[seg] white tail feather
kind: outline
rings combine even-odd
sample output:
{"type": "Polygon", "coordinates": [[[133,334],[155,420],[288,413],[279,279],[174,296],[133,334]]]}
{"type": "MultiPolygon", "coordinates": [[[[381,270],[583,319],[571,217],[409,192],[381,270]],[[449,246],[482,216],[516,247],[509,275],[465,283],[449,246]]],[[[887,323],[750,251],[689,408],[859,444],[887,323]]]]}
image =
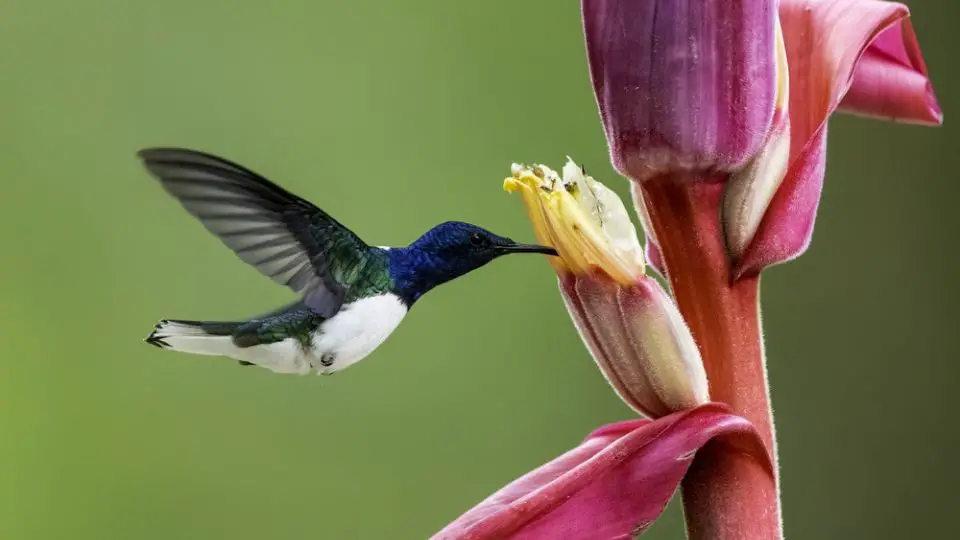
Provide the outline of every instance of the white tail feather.
{"type": "Polygon", "coordinates": [[[301,350],[296,339],[290,338],[267,344],[248,347],[239,347],[235,345],[231,336],[211,335],[199,325],[163,320],[145,341],[161,348],[193,354],[229,357],[263,367],[277,373],[288,373],[305,374],[310,372],[312,368],[309,361],[301,350]]]}
{"type": "Polygon", "coordinates": [[[208,336],[208,333],[199,326],[172,321],[164,320],[157,325],[156,333],[163,333],[169,335],[194,336],[208,336]]]}
{"type": "Polygon", "coordinates": [[[162,338],[169,348],[177,351],[195,354],[205,355],[226,356],[233,356],[238,349],[233,343],[230,337],[226,336],[185,336],[171,335],[162,338]]]}
{"type": "Polygon", "coordinates": [[[199,326],[169,321],[161,321],[147,339],[147,342],[161,347],[183,352],[202,355],[235,356],[240,349],[233,343],[231,336],[220,336],[210,335],[199,326]]]}

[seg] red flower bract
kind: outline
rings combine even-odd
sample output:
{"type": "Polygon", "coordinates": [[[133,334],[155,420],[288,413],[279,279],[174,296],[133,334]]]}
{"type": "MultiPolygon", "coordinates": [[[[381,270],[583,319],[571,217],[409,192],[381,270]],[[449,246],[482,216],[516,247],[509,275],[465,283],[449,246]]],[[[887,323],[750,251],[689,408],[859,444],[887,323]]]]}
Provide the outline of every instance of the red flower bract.
{"type": "Polygon", "coordinates": [[[433,539],[542,539],[575,538],[583,540],[629,538],[641,532],[660,515],[686,472],[697,450],[713,439],[732,445],[760,461],[773,477],[771,460],[757,434],[748,421],[730,413],[727,407],[713,403],[653,420],[632,420],[609,425],[590,434],[581,445],[509,484],[473,508],[435,535],[433,539]]]}
{"type": "Polygon", "coordinates": [[[827,120],[836,109],[892,120],[931,125],[941,124],[942,115],[932,89],[906,6],[898,3],[873,0],[781,0],[779,10],[790,71],[789,113],[791,146],[789,168],[782,183],[772,199],[751,243],[736,266],[737,275],[754,273],[767,266],[791,260],[804,252],[810,243],[825,172],[827,120]]]}

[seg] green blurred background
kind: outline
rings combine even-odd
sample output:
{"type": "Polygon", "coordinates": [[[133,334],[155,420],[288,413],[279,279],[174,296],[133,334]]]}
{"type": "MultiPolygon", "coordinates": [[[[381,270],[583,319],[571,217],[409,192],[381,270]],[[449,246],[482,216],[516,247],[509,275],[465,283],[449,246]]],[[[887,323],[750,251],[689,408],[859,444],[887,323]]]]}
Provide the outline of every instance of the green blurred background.
{"type": "MultiPolygon", "coordinates": [[[[577,443],[591,428],[632,416],[608,388],[571,327],[545,260],[523,257],[504,259],[430,294],[376,354],[333,378],[279,376],[224,360],[163,353],[140,342],[159,317],[234,319],[286,302],[289,294],[241,263],[187,215],[139,167],[132,154],[140,147],[167,144],[201,148],[236,159],[323,206],[374,244],[404,244],[443,219],[468,220],[521,239],[533,239],[518,197],[503,193],[500,182],[515,159],[561,165],[568,153],[625,196],[625,183],[611,169],[588,81],[576,3],[541,0],[353,2],[165,0],[159,2],[6,0],[0,20],[0,241],[5,249],[0,267],[0,540],[223,538],[424,538],[511,479],[577,443]]],[[[828,179],[813,247],[800,261],[770,271],[764,283],[764,317],[782,463],[786,532],[793,539],[953,537],[960,481],[954,392],[958,377],[958,262],[960,138],[951,124],[960,107],[956,57],[960,8],[949,0],[913,2],[915,21],[948,126],[930,129],[842,117],[831,123],[828,179]]],[[[681,510],[675,502],[648,538],[681,538],[681,510]]]]}

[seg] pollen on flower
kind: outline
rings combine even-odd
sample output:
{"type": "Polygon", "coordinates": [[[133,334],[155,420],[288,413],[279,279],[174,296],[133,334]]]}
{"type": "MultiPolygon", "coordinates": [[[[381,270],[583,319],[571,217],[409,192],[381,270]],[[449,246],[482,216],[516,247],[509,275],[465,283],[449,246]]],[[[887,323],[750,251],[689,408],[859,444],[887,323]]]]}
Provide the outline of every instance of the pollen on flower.
{"type": "Polygon", "coordinates": [[[511,177],[504,180],[504,189],[509,192],[520,192],[538,240],[557,249],[560,257],[551,262],[558,272],[583,274],[598,268],[620,283],[628,284],[644,274],[643,250],[624,204],[614,192],[585,173],[583,169],[569,158],[560,174],[541,163],[531,166],[512,164],[511,177]]]}

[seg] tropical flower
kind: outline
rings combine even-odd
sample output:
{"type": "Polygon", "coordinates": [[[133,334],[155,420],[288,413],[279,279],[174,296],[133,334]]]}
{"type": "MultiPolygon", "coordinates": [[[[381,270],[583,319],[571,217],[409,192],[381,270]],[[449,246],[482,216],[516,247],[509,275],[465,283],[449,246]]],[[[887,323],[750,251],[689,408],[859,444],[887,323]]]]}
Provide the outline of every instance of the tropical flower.
{"type": "Polygon", "coordinates": [[[600,369],[626,403],[649,418],[602,428],[573,450],[505,487],[439,533],[437,538],[627,538],[640,532],[657,516],[679,483],[682,487],[687,533],[692,540],[782,539],[775,441],[759,315],[759,272],[799,256],[809,247],[825,172],[827,120],[836,109],[890,120],[935,125],[943,121],[905,5],[875,0],[581,0],[591,81],[615,169],[631,180],[632,196],[645,233],[645,257],[620,200],[570,162],[561,176],[543,166],[515,166],[505,188],[520,192],[540,242],[555,246],[561,256],[553,263],[569,313],[600,369]],[[670,295],[646,272],[654,266],[670,284],[670,295]]]}
{"type": "Polygon", "coordinates": [[[539,242],[556,247],[559,257],[551,258],[567,308],[584,342],[608,381],[626,403],[642,414],[655,418],[676,411],[694,407],[708,401],[707,379],[697,347],[676,306],[656,280],[646,275],[642,248],[624,205],[614,192],[588,175],[569,158],[561,176],[545,165],[530,167],[514,164],[511,177],[504,181],[505,190],[520,192],[539,242]]]}

